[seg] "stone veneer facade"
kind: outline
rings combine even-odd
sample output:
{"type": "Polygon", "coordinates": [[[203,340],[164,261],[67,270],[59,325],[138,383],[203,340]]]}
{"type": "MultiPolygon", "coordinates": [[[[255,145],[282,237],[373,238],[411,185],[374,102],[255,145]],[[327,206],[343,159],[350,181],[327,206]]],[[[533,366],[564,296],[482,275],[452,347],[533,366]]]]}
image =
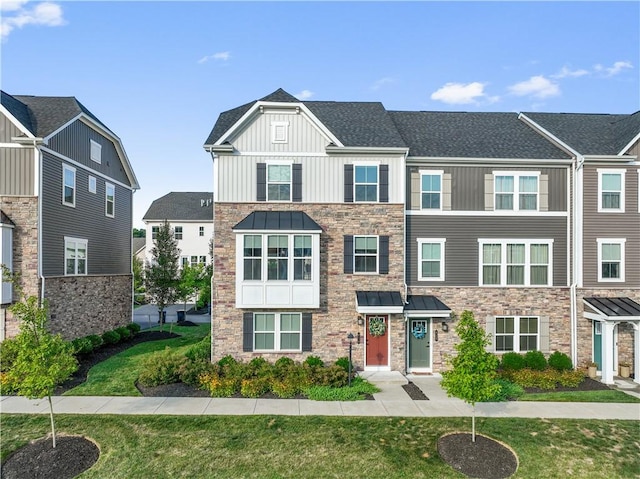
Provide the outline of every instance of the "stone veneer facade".
{"type": "Polygon", "coordinates": [[[455,332],[456,320],[465,309],[473,312],[475,318],[482,327],[486,328],[487,316],[496,316],[513,315],[549,317],[549,352],[559,351],[570,355],[570,288],[495,288],[473,287],[445,287],[423,288],[411,287],[408,294],[423,295],[435,295],[453,311],[453,320],[447,320],[449,332],[442,332],[442,319],[435,319],[433,323],[434,330],[438,330],[438,341],[432,340],[433,372],[439,372],[447,368],[446,358],[455,352],[454,345],[459,341],[455,332]]]}
{"type": "MultiPolygon", "coordinates": [[[[19,287],[26,296],[40,296],[40,284],[38,276],[38,198],[33,196],[0,196],[0,208],[12,221],[15,225],[13,232],[13,272],[19,275],[19,287]]],[[[0,321],[4,320],[4,331],[5,337],[14,337],[19,331],[18,320],[14,318],[7,305],[1,305],[0,310],[0,321]]],[[[16,288],[14,288],[13,299],[18,300],[16,288]]]]}
{"type": "Polygon", "coordinates": [[[50,303],[50,316],[49,329],[54,333],[60,333],[64,338],[69,340],[91,334],[101,334],[107,331],[129,324],[132,319],[132,275],[89,276],[46,277],[45,284],[45,297],[50,303]]]}
{"type": "MultiPolygon", "coordinates": [[[[357,325],[355,290],[381,290],[402,292],[404,269],[404,205],[381,203],[373,204],[231,203],[215,203],[215,250],[212,321],[213,352],[215,361],[228,354],[240,359],[247,360],[259,355],[271,361],[285,355],[295,360],[302,360],[309,355],[316,355],[329,362],[348,355],[347,333],[361,333],[362,343],[353,342],[353,361],[357,368],[364,367],[364,327],[357,325]],[[320,305],[318,309],[292,310],[312,313],[312,351],[301,353],[264,353],[242,352],[242,324],[243,312],[264,310],[236,309],[235,304],[235,284],[236,267],[235,234],[231,229],[253,211],[303,211],[322,227],[320,242],[320,305]],[[343,273],[344,235],[389,235],[389,274],[365,275],[343,273]]],[[[405,344],[404,323],[402,315],[391,315],[389,333],[391,338],[390,353],[390,366],[392,370],[404,371],[405,359],[405,344]]]]}

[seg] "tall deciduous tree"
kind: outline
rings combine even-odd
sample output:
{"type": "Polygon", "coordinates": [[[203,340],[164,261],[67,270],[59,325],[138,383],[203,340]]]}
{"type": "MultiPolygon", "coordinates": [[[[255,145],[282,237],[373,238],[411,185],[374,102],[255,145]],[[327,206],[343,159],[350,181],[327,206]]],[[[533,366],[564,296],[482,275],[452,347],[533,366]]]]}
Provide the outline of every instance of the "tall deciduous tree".
{"type": "Polygon", "coordinates": [[[154,242],[154,246],[151,250],[151,260],[145,265],[145,277],[144,281],[147,293],[157,305],[161,327],[161,331],[163,328],[163,312],[166,306],[174,301],[176,297],[176,291],[179,281],[179,276],[178,263],[180,252],[175,239],[173,231],[166,219],[159,228],[154,242]]]}
{"type": "Polygon", "coordinates": [[[186,303],[188,299],[199,293],[205,273],[205,268],[203,264],[196,264],[192,266],[187,264],[181,268],[179,282],[176,292],[176,297],[183,302],[183,310],[186,310],[186,303]]]}
{"type": "Polygon", "coordinates": [[[454,346],[457,352],[456,356],[451,359],[451,369],[442,373],[443,378],[441,385],[446,390],[448,395],[457,397],[472,405],[472,441],[475,442],[475,403],[492,399],[501,387],[495,382],[498,361],[497,357],[485,349],[491,342],[490,336],[479,326],[471,311],[463,311],[455,331],[462,341],[454,346]]]}

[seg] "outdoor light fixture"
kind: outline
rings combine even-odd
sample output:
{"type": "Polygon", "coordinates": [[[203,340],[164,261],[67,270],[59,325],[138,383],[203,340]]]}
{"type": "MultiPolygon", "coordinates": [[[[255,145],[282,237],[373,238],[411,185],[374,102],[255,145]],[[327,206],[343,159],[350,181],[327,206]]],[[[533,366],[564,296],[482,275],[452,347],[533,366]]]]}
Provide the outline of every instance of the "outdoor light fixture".
{"type": "Polygon", "coordinates": [[[357,319],[357,323],[359,326],[363,326],[364,324],[364,319],[360,314],[357,319]]]}
{"type": "Polygon", "coordinates": [[[447,323],[443,321],[442,324],[442,331],[444,332],[448,332],[449,328],[448,324],[447,323]]]}

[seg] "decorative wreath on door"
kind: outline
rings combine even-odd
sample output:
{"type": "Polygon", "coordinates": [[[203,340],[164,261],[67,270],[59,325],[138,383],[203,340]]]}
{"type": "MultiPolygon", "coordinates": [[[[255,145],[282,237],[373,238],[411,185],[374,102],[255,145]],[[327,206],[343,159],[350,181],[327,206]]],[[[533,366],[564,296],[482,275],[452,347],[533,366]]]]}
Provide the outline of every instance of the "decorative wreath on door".
{"type": "Polygon", "coordinates": [[[386,330],[386,326],[384,318],[371,318],[369,321],[369,332],[372,336],[376,337],[385,335],[386,330]]]}
{"type": "Polygon", "coordinates": [[[423,324],[418,323],[416,324],[415,324],[412,330],[412,332],[413,336],[417,339],[422,339],[424,338],[426,333],[425,328],[423,324]]]}

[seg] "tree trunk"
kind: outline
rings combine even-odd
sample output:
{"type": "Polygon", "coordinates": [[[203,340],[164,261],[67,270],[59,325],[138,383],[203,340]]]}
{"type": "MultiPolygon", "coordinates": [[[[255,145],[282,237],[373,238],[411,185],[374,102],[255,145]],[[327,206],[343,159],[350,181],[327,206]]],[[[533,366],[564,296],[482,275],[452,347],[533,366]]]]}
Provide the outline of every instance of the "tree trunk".
{"type": "Polygon", "coordinates": [[[56,435],[55,428],[54,415],[51,396],[49,393],[48,398],[49,405],[50,411],[50,419],[51,423],[52,435],[53,448],[57,447],[56,446],[56,435]]]}

